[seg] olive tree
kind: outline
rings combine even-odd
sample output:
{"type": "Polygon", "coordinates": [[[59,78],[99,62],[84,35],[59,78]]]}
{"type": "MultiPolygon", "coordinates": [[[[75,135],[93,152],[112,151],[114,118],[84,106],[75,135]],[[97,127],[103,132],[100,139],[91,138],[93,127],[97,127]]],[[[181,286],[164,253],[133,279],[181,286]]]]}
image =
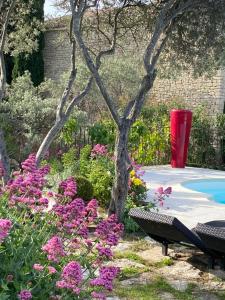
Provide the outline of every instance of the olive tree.
{"type": "Polygon", "coordinates": [[[151,0],[147,1],[123,0],[102,1],[96,0],[60,0],[60,5],[71,11],[71,41],[73,45],[71,75],[64,93],[60,101],[56,115],[56,122],[42,144],[37,154],[38,161],[40,161],[55,135],[63,126],[72,108],[89,93],[92,83],[96,84],[117,127],[117,135],[115,147],[115,178],[109,212],[114,213],[121,219],[128,191],[129,172],[131,168],[131,163],[128,152],[128,138],[131,127],[138,117],[147,97],[151,92],[155,80],[158,75],[159,60],[169,62],[178,67],[194,68],[197,74],[217,68],[223,65],[224,60],[223,53],[225,38],[224,34],[225,6],[223,0],[151,0]],[[120,53],[127,54],[135,45],[130,43],[130,39],[136,40],[138,35],[139,50],[132,54],[142,57],[142,65],[135,66],[144,70],[140,81],[125,107],[118,107],[118,101],[112,97],[108,86],[101,73],[102,62],[107,63],[108,56],[120,53]],[[83,92],[79,92],[72,99],[70,93],[77,74],[75,59],[75,52],[80,54],[89,71],[90,77],[83,92]],[[71,98],[67,108],[64,104],[71,98]],[[122,39],[124,42],[121,50],[121,43],[122,39]]]}

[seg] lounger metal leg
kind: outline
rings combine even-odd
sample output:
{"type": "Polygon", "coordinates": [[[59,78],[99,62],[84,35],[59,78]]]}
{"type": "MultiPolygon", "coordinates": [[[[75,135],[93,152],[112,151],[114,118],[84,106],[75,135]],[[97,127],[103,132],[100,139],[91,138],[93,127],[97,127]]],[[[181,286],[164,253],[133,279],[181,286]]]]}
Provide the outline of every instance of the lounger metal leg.
{"type": "Polygon", "coordinates": [[[224,270],[225,270],[225,257],[221,258],[221,269],[224,270]]]}
{"type": "Polygon", "coordinates": [[[163,244],[162,242],[162,253],[164,256],[168,256],[168,245],[165,241],[163,244]]]}
{"type": "Polygon", "coordinates": [[[215,265],[215,259],[213,257],[209,257],[208,262],[208,266],[210,269],[214,269],[215,265]]]}

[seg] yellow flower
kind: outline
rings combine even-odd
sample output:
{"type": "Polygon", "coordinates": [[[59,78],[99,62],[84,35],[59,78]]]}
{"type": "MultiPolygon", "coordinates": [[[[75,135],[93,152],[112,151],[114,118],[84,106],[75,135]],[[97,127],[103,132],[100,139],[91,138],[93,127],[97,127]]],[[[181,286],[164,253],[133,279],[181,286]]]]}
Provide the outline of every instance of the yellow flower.
{"type": "Polygon", "coordinates": [[[133,177],[135,176],[135,171],[133,169],[130,173],[130,176],[133,177]]]}
{"type": "Polygon", "coordinates": [[[143,185],[143,184],[142,180],[138,178],[134,178],[132,181],[134,185],[139,186],[139,185],[143,185]]]}

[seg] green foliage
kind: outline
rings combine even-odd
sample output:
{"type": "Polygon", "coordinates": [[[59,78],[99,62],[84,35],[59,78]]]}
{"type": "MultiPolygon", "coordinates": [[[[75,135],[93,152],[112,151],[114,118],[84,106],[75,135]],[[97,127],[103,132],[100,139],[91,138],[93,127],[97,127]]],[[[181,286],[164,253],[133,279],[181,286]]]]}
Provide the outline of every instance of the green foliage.
{"type": "Polygon", "coordinates": [[[52,98],[43,98],[41,94],[45,91],[41,85],[38,89],[32,84],[30,74],[26,72],[23,77],[18,77],[12,84],[7,93],[7,98],[0,105],[0,119],[1,125],[5,131],[7,146],[9,150],[9,155],[19,161],[23,160],[29,153],[35,150],[50,128],[55,116],[55,110],[57,103],[56,99],[52,98]]]}
{"type": "MultiPolygon", "coordinates": [[[[44,39],[44,35],[41,31],[38,36],[36,42],[38,47],[33,52],[29,54],[25,53],[21,53],[17,54],[14,58],[14,67],[12,73],[12,78],[14,79],[18,77],[24,75],[25,71],[29,71],[31,75],[31,79],[34,84],[34,86],[38,86],[44,79],[44,62],[43,57],[44,39]]],[[[30,26],[32,26],[33,19],[43,22],[44,20],[44,0],[34,0],[32,2],[29,14],[22,17],[25,18],[24,22],[30,26]]],[[[29,2],[26,0],[21,0],[26,4],[29,2]]],[[[33,30],[37,29],[34,26],[33,30]]]]}
{"type": "Polygon", "coordinates": [[[125,258],[136,262],[142,264],[146,264],[146,260],[145,260],[135,252],[129,251],[123,251],[121,252],[116,252],[114,257],[117,259],[121,259],[125,258]]]}
{"type": "Polygon", "coordinates": [[[113,163],[110,159],[103,157],[102,157],[95,160],[95,159],[92,160],[90,165],[89,166],[90,170],[88,175],[87,176],[90,181],[93,185],[94,189],[94,196],[99,202],[101,206],[107,208],[111,199],[111,192],[113,183],[114,175],[114,170],[113,163]]]}
{"type": "Polygon", "coordinates": [[[180,300],[192,300],[196,299],[196,293],[193,293],[193,287],[188,288],[186,291],[179,291],[174,288],[162,278],[156,278],[149,284],[143,284],[145,285],[139,284],[135,285],[135,284],[129,287],[118,286],[117,290],[115,292],[117,296],[131,300],[141,299],[142,300],[158,300],[162,299],[160,294],[163,293],[168,293],[173,295],[175,299],[180,300]]]}
{"type": "Polygon", "coordinates": [[[154,265],[159,268],[161,268],[166,266],[170,266],[174,264],[174,263],[173,259],[169,257],[167,257],[163,258],[160,262],[158,262],[154,265]]]}
{"type": "Polygon", "coordinates": [[[93,187],[90,181],[86,178],[82,176],[75,176],[75,180],[77,184],[77,197],[79,197],[83,199],[84,201],[88,201],[92,199],[93,197],[93,187]]]}
{"type": "Polygon", "coordinates": [[[122,269],[120,275],[120,279],[123,280],[133,277],[135,277],[139,275],[149,271],[149,268],[147,267],[138,267],[132,266],[130,267],[126,267],[122,269]]]}
{"type": "Polygon", "coordinates": [[[189,156],[191,164],[204,167],[216,165],[216,155],[215,149],[213,145],[213,141],[215,138],[214,134],[215,124],[210,116],[208,116],[204,107],[200,107],[194,111],[193,118],[193,124],[191,134],[191,139],[189,147],[189,156]]]}
{"type": "Polygon", "coordinates": [[[76,170],[77,160],[76,162],[77,156],[76,149],[73,147],[71,148],[66,152],[62,155],[62,160],[63,166],[64,168],[68,168],[72,169],[75,168],[76,170]]]}
{"type": "Polygon", "coordinates": [[[113,122],[109,120],[104,121],[95,123],[91,128],[90,126],[89,132],[91,139],[94,144],[101,144],[109,146],[109,147],[114,145],[115,141],[115,126],[113,122]]]}
{"type": "Polygon", "coordinates": [[[76,119],[72,118],[70,118],[66,124],[65,124],[61,134],[62,138],[66,145],[72,145],[74,142],[74,133],[76,133],[77,132],[79,128],[78,121],[76,119]]]}

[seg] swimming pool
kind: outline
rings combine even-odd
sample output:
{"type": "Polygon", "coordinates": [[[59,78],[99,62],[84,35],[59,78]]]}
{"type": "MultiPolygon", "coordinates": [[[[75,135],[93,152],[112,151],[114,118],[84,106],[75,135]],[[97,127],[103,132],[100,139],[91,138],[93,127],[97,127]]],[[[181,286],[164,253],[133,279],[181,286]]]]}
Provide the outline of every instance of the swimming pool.
{"type": "Polygon", "coordinates": [[[225,204],[225,179],[207,179],[205,180],[196,180],[184,182],[182,185],[183,186],[186,188],[199,192],[205,193],[209,195],[211,199],[218,203],[225,204]]]}

